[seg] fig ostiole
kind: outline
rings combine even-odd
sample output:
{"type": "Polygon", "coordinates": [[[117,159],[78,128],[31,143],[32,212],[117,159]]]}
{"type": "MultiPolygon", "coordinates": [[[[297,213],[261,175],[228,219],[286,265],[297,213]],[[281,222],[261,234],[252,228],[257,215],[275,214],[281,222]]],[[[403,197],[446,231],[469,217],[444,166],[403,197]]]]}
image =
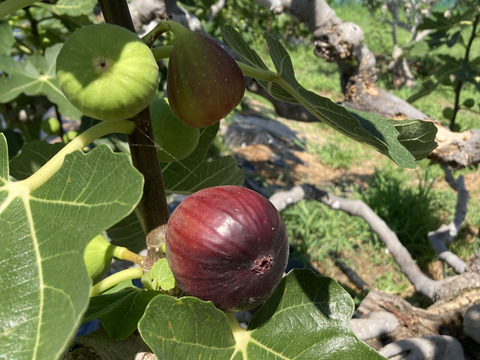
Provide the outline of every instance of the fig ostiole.
{"type": "Polygon", "coordinates": [[[56,73],[60,88],[71,103],[86,115],[101,120],[121,120],[130,118],[142,110],[146,108],[155,95],[159,82],[159,73],[157,64],[150,48],[134,33],[122,27],[106,23],[84,26],[73,33],[65,42],[57,57],[56,66],[56,73]]]}
{"type": "Polygon", "coordinates": [[[173,212],[168,221],[166,236],[166,257],[176,281],[177,287],[185,293],[213,303],[221,310],[231,312],[255,308],[264,302],[271,294],[282,278],[287,264],[288,256],[288,241],[285,227],[278,212],[268,200],[254,191],[238,186],[219,186],[201,190],[187,197],[173,212]]]}
{"type": "Polygon", "coordinates": [[[179,120],[172,111],[166,99],[164,98],[157,98],[152,101],[149,107],[154,135],[155,141],[158,147],[158,153],[159,161],[165,163],[182,160],[191,154],[198,144],[200,135],[199,129],[188,126],[179,120]]]}
{"type": "Polygon", "coordinates": [[[177,117],[183,122],[189,126],[197,128],[207,127],[216,123],[229,114],[242,100],[245,90],[245,80],[242,72],[232,57],[219,45],[211,39],[201,34],[193,32],[182,25],[173,21],[168,21],[171,31],[175,34],[175,39],[168,63],[167,82],[167,94],[171,108],[177,117]]]}

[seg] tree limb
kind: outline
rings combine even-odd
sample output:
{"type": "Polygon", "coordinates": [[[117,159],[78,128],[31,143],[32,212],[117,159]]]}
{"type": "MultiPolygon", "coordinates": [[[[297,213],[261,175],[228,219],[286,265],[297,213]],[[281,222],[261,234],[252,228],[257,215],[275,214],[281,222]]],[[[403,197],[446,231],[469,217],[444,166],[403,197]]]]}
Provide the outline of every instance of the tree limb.
{"type": "Polygon", "coordinates": [[[387,225],[367,204],[360,200],[345,199],[331,194],[325,191],[308,184],[303,184],[294,187],[287,191],[278,192],[269,199],[279,211],[283,210],[289,205],[293,204],[303,199],[314,199],[334,209],[343,211],[351,215],[358,216],[365,220],[371,228],[385,245],[400,268],[418,292],[426,296],[432,301],[441,303],[449,301],[459,296],[462,292],[472,289],[480,288],[480,266],[474,264],[480,264],[480,257],[471,259],[470,272],[467,266],[466,271],[461,275],[451,277],[438,281],[432,279],[426,276],[417,265],[408,251],[401,243],[396,235],[387,225]]]}
{"type": "Polygon", "coordinates": [[[466,268],[466,263],[460,259],[457,255],[448,250],[447,246],[457,236],[461,226],[465,219],[467,211],[467,205],[469,197],[468,191],[466,190],[463,176],[460,176],[456,181],[453,177],[452,171],[449,169],[444,167],[447,181],[453,189],[457,191],[457,201],[454,218],[448,225],[444,224],[437,230],[428,233],[428,238],[431,245],[434,249],[440,259],[453,267],[458,274],[465,272],[466,268]]]}

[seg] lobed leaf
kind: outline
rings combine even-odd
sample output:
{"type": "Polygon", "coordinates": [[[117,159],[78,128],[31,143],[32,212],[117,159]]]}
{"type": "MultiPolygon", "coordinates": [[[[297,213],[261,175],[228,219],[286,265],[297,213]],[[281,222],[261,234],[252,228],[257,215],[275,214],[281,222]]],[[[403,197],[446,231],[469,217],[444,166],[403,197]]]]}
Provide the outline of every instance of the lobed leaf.
{"type": "Polygon", "coordinates": [[[83,252],[89,240],[131,212],[141,197],[143,178],[134,168],[126,155],[113,153],[107,146],[99,146],[87,154],[75,151],[66,156],[62,166],[31,191],[24,181],[10,181],[6,138],[0,134],[0,235],[0,294],[0,353],[7,359],[46,360],[59,358],[80,324],[89,300],[90,282],[83,260],[83,252]]]}
{"type": "Polygon", "coordinates": [[[46,49],[44,57],[39,53],[26,57],[24,61],[19,61],[4,54],[0,54],[0,71],[10,75],[6,77],[0,77],[0,103],[11,101],[23,93],[29,96],[44,95],[52,102],[58,105],[61,113],[65,116],[76,118],[81,117],[81,112],[73,106],[60,89],[56,78],[55,71],[56,58],[62,45],[58,44],[46,49]]]}
{"type": "Polygon", "coordinates": [[[272,359],[285,360],[361,359],[365,360],[384,359],[378,353],[356,338],[351,329],[349,322],[354,310],[353,301],[347,292],[332,279],[317,276],[309,270],[297,269],[290,272],[282,281],[274,293],[255,314],[246,331],[230,326],[226,314],[215,308],[211,302],[207,302],[191,297],[177,299],[164,295],[159,295],[151,301],[139,323],[139,329],[142,337],[160,359],[184,359],[191,358],[191,354],[198,354],[198,358],[212,358],[220,360],[272,359]]]}

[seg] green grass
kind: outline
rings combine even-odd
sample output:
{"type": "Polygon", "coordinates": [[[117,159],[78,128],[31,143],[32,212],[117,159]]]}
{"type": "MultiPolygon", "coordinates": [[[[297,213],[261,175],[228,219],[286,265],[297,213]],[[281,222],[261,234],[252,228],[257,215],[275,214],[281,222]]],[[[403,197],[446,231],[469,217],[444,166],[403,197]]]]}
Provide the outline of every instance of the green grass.
{"type": "Polygon", "coordinates": [[[288,208],[281,213],[283,220],[285,221],[290,241],[295,250],[307,254],[311,261],[321,262],[326,260],[331,252],[339,252],[345,250],[353,251],[355,243],[368,242],[371,236],[368,226],[360,219],[351,218],[346,214],[342,212],[333,210],[315,201],[309,200],[304,200],[288,208]]]}
{"type": "Polygon", "coordinates": [[[327,137],[325,142],[321,145],[314,143],[308,143],[308,151],[317,155],[322,164],[326,165],[334,169],[349,169],[358,163],[359,157],[359,153],[362,153],[363,146],[356,142],[350,139],[346,139],[345,136],[335,131],[331,131],[331,136],[327,137]]]}
{"type": "Polygon", "coordinates": [[[413,185],[407,173],[396,168],[388,167],[376,171],[368,188],[361,192],[361,198],[366,203],[382,218],[397,235],[400,241],[409,251],[421,267],[425,269],[428,263],[435,260],[436,256],[429,243],[427,235],[429,231],[437,229],[444,221],[445,215],[449,213],[449,204],[455,201],[454,194],[432,191],[433,181],[427,171],[422,175],[418,174],[417,184],[413,185]]]}

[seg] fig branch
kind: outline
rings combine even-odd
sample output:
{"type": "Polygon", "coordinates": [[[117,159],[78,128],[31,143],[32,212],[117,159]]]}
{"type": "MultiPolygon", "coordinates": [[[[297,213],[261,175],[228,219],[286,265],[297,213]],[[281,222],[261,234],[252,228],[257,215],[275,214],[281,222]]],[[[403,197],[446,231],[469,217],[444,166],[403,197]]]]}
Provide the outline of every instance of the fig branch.
{"type": "MultiPolygon", "coordinates": [[[[140,212],[144,221],[146,236],[147,255],[144,260],[143,264],[144,270],[149,270],[160,257],[159,249],[164,241],[165,228],[169,215],[168,207],[163,176],[158,158],[158,154],[154,139],[152,124],[148,107],[133,117],[135,124],[135,130],[128,136],[128,140],[133,164],[142,174],[144,178],[144,189],[142,198],[139,205],[140,212]]],[[[99,4],[106,22],[122,26],[134,32],[134,27],[126,1],[106,0],[100,0],[99,4]]]]}

